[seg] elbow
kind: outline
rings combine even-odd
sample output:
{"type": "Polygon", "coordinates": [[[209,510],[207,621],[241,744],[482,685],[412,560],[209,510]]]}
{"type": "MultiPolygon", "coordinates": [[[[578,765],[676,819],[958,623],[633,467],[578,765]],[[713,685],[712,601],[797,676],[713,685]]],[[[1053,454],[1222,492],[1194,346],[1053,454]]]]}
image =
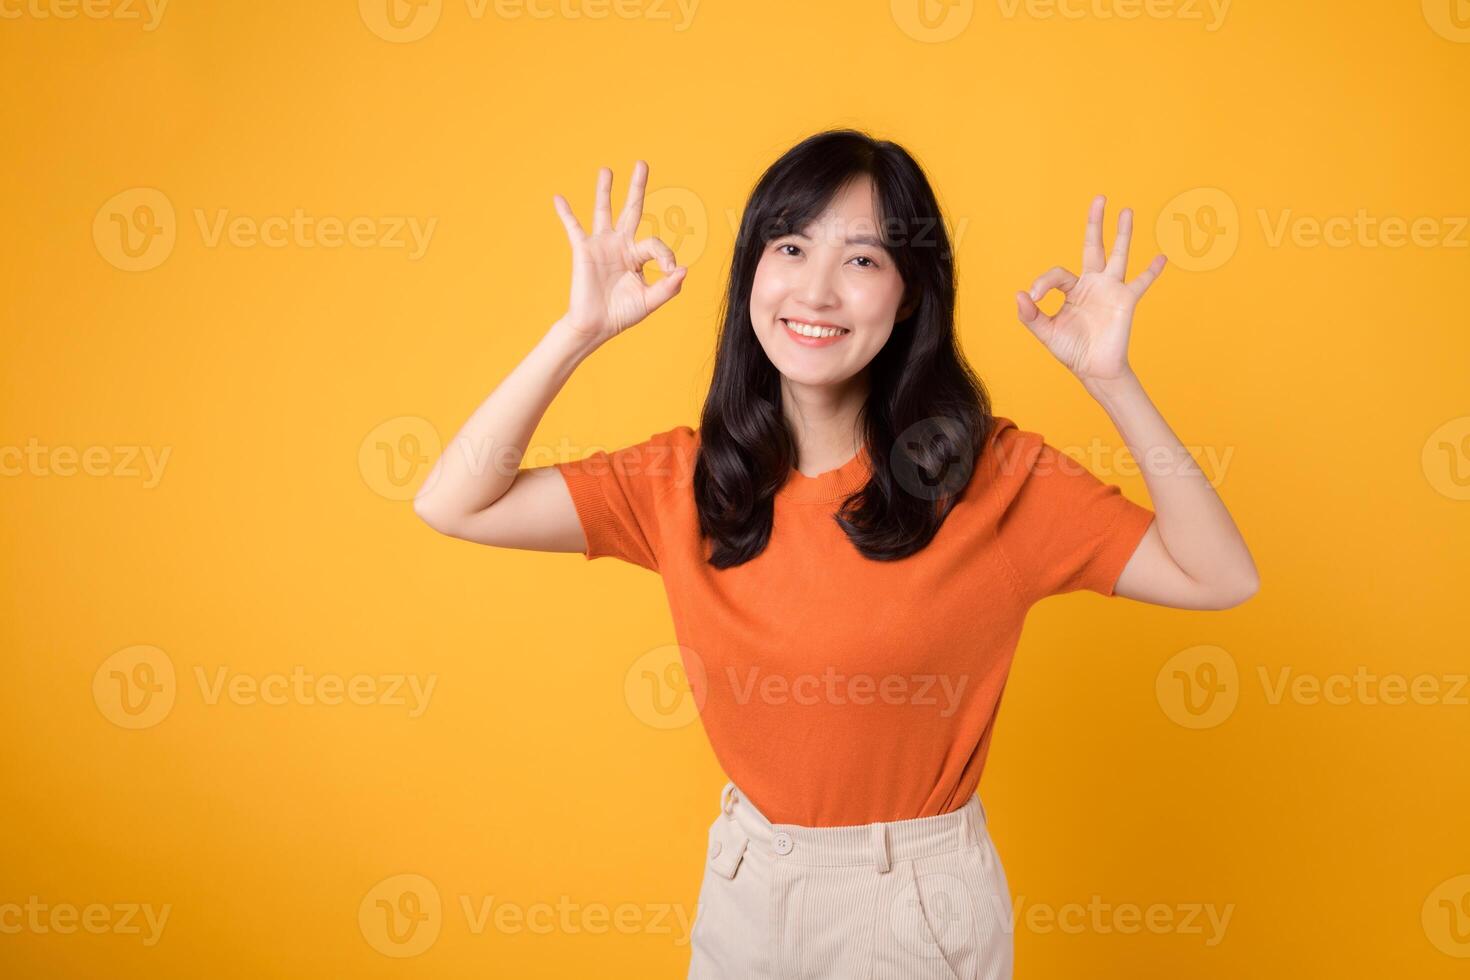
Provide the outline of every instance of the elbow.
{"type": "Polygon", "coordinates": [[[457,536],[456,529],[458,522],[439,508],[433,506],[425,495],[420,494],[413,499],[413,510],[416,516],[425,524],[439,533],[452,537],[457,536]]]}
{"type": "Polygon", "coordinates": [[[1227,589],[1222,589],[1213,608],[1222,610],[1236,607],[1243,604],[1259,592],[1260,579],[1256,569],[1252,567],[1247,575],[1227,589]]]}

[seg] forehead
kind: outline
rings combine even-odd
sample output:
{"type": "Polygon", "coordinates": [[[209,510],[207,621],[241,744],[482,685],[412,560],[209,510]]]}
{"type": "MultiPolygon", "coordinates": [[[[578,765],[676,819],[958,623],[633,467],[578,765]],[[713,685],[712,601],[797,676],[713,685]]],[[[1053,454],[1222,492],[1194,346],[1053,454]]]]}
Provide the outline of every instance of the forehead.
{"type": "Polygon", "coordinates": [[[868,175],[860,174],[838,190],[832,199],[807,227],[806,232],[818,228],[830,234],[840,232],[841,236],[852,235],[876,235],[879,231],[879,223],[875,193],[875,186],[868,175]]]}

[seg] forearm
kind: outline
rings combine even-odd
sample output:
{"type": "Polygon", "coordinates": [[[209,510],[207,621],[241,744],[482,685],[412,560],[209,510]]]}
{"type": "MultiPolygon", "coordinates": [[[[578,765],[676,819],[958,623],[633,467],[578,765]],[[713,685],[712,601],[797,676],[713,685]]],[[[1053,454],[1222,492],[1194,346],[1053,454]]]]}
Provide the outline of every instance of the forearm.
{"type": "Polygon", "coordinates": [[[487,508],[512,485],[531,436],[549,406],[579,364],[592,351],[558,320],[519,364],[506,376],[469,418],[445,448],[415,498],[414,510],[428,521],[456,520],[487,508]]]}
{"type": "Polygon", "coordinates": [[[1145,392],[1137,376],[1130,371],[1118,379],[1105,382],[1083,381],[1084,386],[1107,412],[1143,472],[1163,544],[1179,568],[1200,585],[1229,592],[1252,592],[1259,580],[1255,565],[1240,533],[1222,500],[1145,392]]]}

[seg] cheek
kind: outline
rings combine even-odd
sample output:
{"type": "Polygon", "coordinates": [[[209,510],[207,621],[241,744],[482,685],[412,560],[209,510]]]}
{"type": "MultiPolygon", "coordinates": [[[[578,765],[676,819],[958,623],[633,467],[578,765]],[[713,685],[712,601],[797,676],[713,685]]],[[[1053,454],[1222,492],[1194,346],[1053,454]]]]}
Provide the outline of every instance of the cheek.
{"type": "Polygon", "coordinates": [[[890,319],[896,312],[902,298],[902,281],[896,275],[854,285],[850,298],[853,309],[861,311],[861,316],[866,320],[879,320],[890,319]]]}
{"type": "Polygon", "coordinates": [[[753,312],[770,313],[778,306],[788,292],[788,286],[779,273],[763,261],[757,268],[752,284],[751,305],[753,312]]]}

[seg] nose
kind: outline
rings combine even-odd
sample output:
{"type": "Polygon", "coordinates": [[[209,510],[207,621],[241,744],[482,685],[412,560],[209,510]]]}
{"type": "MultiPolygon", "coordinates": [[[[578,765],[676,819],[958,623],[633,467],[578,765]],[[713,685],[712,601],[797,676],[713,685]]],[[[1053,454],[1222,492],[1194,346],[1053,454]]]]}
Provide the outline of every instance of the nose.
{"type": "Polygon", "coordinates": [[[802,271],[802,279],[794,291],[797,296],[807,307],[816,310],[828,308],[836,304],[837,297],[835,287],[835,270],[829,261],[808,262],[802,271]]]}

